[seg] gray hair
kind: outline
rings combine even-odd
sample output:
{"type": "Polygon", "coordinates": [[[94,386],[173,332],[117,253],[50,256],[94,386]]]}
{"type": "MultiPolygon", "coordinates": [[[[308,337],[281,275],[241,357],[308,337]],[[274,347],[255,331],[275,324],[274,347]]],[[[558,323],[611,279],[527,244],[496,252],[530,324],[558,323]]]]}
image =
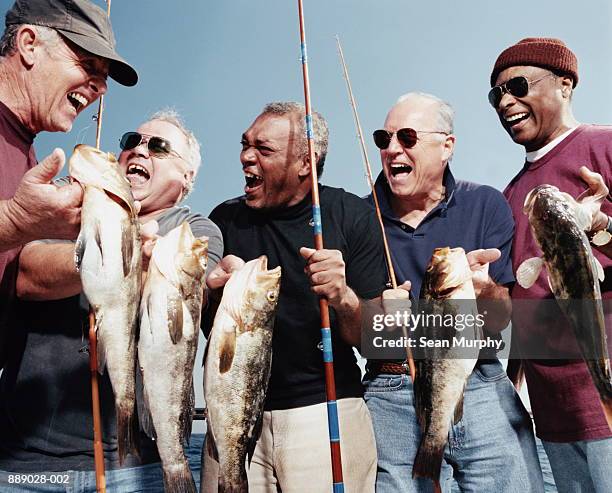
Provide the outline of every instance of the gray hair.
{"type": "MultiPolygon", "coordinates": [[[[8,57],[14,54],[17,49],[17,35],[20,28],[25,25],[30,25],[28,24],[8,25],[0,39],[0,57],[8,57]]],[[[63,41],[61,36],[55,29],[43,26],[35,25],[34,27],[38,34],[40,41],[44,44],[48,51],[52,48],[55,48],[57,44],[63,41]]]]}
{"type": "Polygon", "coordinates": [[[169,123],[173,125],[183,133],[187,141],[188,149],[188,155],[183,157],[187,162],[189,168],[193,173],[192,179],[187,185],[183,195],[183,199],[192,191],[195,181],[198,172],[202,161],[201,156],[200,144],[192,131],[187,128],[181,116],[175,109],[170,108],[166,108],[152,114],[146,122],[155,121],[161,121],[169,123]]]}
{"type": "Polygon", "coordinates": [[[435,130],[443,131],[451,135],[454,131],[454,110],[450,104],[443,100],[431,94],[420,92],[410,92],[399,97],[396,103],[397,104],[409,99],[415,98],[424,99],[437,103],[438,115],[437,113],[439,127],[435,130]]]}
{"type": "MultiPolygon", "coordinates": [[[[298,133],[300,137],[297,149],[299,158],[307,157],[308,153],[308,144],[306,134],[305,107],[302,103],[296,102],[273,102],[266,105],[261,114],[281,116],[297,113],[300,115],[298,133]]],[[[320,113],[313,111],[313,135],[315,151],[318,155],[318,159],[316,165],[319,178],[323,173],[325,160],[328,150],[329,132],[327,123],[325,119],[320,113]]]]}

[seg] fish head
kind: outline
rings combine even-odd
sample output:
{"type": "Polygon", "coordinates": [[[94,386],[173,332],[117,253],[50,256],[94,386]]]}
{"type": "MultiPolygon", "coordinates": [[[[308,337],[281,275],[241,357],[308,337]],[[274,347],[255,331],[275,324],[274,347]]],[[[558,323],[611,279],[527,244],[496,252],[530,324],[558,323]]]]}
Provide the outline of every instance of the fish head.
{"type": "Polygon", "coordinates": [[[244,301],[243,306],[232,306],[231,312],[240,313],[240,317],[247,323],[251,317],[258,320],[267,320],[275,311],[279,296],[281,275],[281,267],[279,266],[274,269],[267,270],[267,256],[260,256],[259,258],[249,261],[239,270],[234,272],[224,288],[223,298],[233,304],[244,301]]]}
{"type": "Polygon", "coordinates": [[[538,224],[546,223],[552,221],[565,224],[572,223],[576,225],[582,230],[588,230],[592,221],[593,211],[590,204],[579,204],[570,194],[561,191],[555,186],[544,184],[536,187],[529,192],[525,199],[523,209],[533,227],[538,228],[538,224]]]}
{"type": "Polygon", "coordinates": [[[75,147],[69,161],[69,173],[71,177],[85,187],[89,186],[101,189],[110,194],[114,200],[118,200],[122,205],[129,209],[133,216],[137,216],[133,198],[130,189],[129,183],[126,178],[122,176],[116,157],[111,153],[104,152],[94,147],[86,145],[80,144],[75,147]]]}
{"type": "Polygon", "coordinates": [[[426,270],[422,292],[435,299],[442,299],[449,298],[454,294],[463,288],[466,283],[471,282],[472,274],[465,252],[463,248],[456,248],[444,247],[435,249],[429,264],[426,270]]]}

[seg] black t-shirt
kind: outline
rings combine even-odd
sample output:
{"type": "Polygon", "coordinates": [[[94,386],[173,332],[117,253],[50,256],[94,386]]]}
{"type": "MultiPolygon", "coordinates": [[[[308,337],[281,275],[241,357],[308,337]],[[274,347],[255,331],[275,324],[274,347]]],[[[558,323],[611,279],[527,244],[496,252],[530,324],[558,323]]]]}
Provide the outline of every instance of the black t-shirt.
{"type": "MultiPolygon", "coordinates": [[[[0,470],[19,472],[31,472],[81,470],[93,470],[93,428],[90,373],[89,368],[87,306],[84,296],[77,295],[60,300],[37,302],[19,302],[10,327],[12,337],[8,360],[0,381],[0,470]]],[[[173,207],[157,218],[160,227],[159,234],[163,235],[184,221],[188,221],[195,236],[209,236],[209,260],[207,272],[211,271],[219,260],[222,252],[222,239],[218,228],[201,214],[191,213],[187,207],[173,207]]],[[[106,371],[99,379],[99,387],[104,455],[107,469],[118,469],[115,402],[110,380],[106,371]]],[[[122,467],[130,467],[159,461],[154,442],[141,432],[141,460],[129,454],[122,467]]]]}
{"type": "MultiPolygon", "coordinates": [[[[234,254],[247,262],[265,253],[268,258],[268,268],[282,267],[281,287],[274,327],[272,369],[266,403],[266,410],[287,409],[325,402],[323,355],[321,350],[320,313],[317,297],[311,291],[308,278],[304,271],[306,262],[299,253],[300,246],[314,248],[311,201],[309,194],[303,201],[293,206],[275,211],[257,211],[246,206],[244,197],[229,200],[216,207],[209,217],[221,228],[224,244],[224,255],[234,254]]],[[[341,189],[319,186],[324,242],[324,248],[341,250],[346,267],[347,283],[361,299],[370,299],[379,296],[385,288],[387,277],[382,239],[375,215],[370,206],[356,196],[341,189]]],[[[340,338],[334,311],[330,308],[330,314],[337,397],[342,398],[363,396],[360,374],[352,348],[340,338]]]]}

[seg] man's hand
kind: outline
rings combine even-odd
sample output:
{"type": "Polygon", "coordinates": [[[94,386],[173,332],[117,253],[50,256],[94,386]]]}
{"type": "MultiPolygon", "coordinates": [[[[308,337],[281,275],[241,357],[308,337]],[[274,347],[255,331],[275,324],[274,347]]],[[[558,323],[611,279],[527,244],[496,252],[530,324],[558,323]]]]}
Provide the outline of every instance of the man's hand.
{"type": "Polygon", "coordinates": [[[154,220],[150,220],[140,226],[140,233],[142,245],[142,263],[143,271],[148,271],[148,268],[152,253],[156,241],[159,237],[157,233],[159,229],[159,224],[154,220]]]}
{"type": "Polygon", "coordinates": [[[588,185],[588,189],[579,196],[576,200],[581,204],[588,205],[592,219],[589,231],[596,232],[605,229],[608,223],[608,216],[600,210],[603,202],[609,194],[609,190],[604,181],[601,175],[588,169],[585,165],[579,169],[581,179],[588,185]]]}
{"type": "Polygon", "coordinates": [[[486,289],[496,286],[495,283],[488,274],[488,268],[490,263],[498,260],[501,256],[500,250],[492,248],[494,249],[479,249],[471,251],[466,254],[468,262],[472,271],[472,280],[477,299],[486,289]]]}
{"type": "Polygon", "coordinates": [[[231,276],[232,272],[241,268],[245,265],[244,260],[234,255],[224,256],[207,277],[206,283],[209,290],[214,291],[223,288],[231,276]]]}
{"type": "Polygon", "coordinates": [[[0,238],[0,245],[12,242],[16,245],[39,239],[55,238],[60,239],[75,239],[78,234],[80,226],[80,211],[83,195],[81,185],[74,183],[59,187],[52,183],[52,179],[60,172],[65,162],[64,152],[60,149],[55,149],[52,154],[25,174],[13,198],[5,202],[1,212],[12,227],[11,234],[15,237],[10,239],[0,238]]]}
{"type": "Polygon", "coordinates": [[[345,264],[341,252],[337,250],[316,250],[311,248],[303,247],[299,250],[301,255],[308,262],[304,270],[308,276],[312,287],[312,291],[318,296],[325,297],[333,308],[339,308],[346,300],[349,295],[356,296],[348,287],[346,283],[345,264]]]}

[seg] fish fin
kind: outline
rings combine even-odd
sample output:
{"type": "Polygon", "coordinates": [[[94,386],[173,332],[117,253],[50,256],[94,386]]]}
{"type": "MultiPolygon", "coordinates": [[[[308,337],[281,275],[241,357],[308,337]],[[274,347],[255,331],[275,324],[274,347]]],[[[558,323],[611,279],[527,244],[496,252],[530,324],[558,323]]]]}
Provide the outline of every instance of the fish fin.
{"type": "Polygon", "coordinates": [[[435,481],[439,481],[442,462],[446,443],[444,442],[434,445],[424,438],[426,437],[422,437],[414,462],[412,472],[412,478],[421,477],[429,478],[435,481]]]}
{"type": "Polygon", "coordinates": [[[604,270],[601,264],[597,258],[593,256],[593,259],[596,269],[598,281],[603,282],[605,278],[605,275],[604,270]]]}
{"type": "Polygon", "coordinates": [[[190,469],[186,461],[183,460],[179,467],[176,465],[171,465],[172,469],[163,467],[163,473],[164,493],[197,493],[196,486],[190,469]]]}
{"type": "Polygon", "coordinates": [[[130,403],[129,401],[120,405],[116,405],[117,425],[117,445],[119,460],[119,464],[123,465],[126,456],[128,452],[139,457],[139,422],[135,399],[130,403]]]}
{"type": "Polygon", "coordinates": [[[134,251],[133,239],[132,234],[131,228],[123,226],[121,232],[121,247],[123,270],[123,274],[126,278],[131,271],[132,258],[134,251]]]}
{"type": "Polygon", "coordinates": [[[85,240],[85,236],[80,232],[75,244],[74,258],[76,270],[80,271],[83,258],[85,251],[85,247],[86,243],[85,240]]]}
{"type": "Polygon", "coordinates": [[[235,354],[236,342],[236,330],[222,332],[222,336],[220,352],[219,369],[220,373],[225,373],[230,370],[233,360],[235,354]]]}
{"type": "Polygon", "coordinates": [[[257,442],[261,434],[263,425],[263,414],[260,415],[255,424],[252,431],[252,435],[249,438],[247,446],[247,454],[248,462],[249,466],[250,466],[257,442]]]}
{"type": "Polygon", "coordinates": [[[183,303],[181,297],[177,294],[170,294],[167,298],[167,317],[169,334],[173,344],[177,344],[181,339],[183,335],[183,303]]]}
{"type": "Polygon", "coordinates": [[[593,216],[592,211],[592,207],[589,207],[588,205],[576,203],[574,207],[574,214],[576,221],[577,226],[579,227],[581,231],[586,231],[590,230],[591,225],[593,216]]]}
{"type": "Polygon", "coordinates": [[[207,419],[207,429],[205,441],[206,453],[218,463],[219,459],[218,452],[214,436],[210,427],[210,424],[207,419]]]}
{"type": "Polygon", "coordinates": [[[96,222],[95,232],[94,236],[95,242],[100,252],[100,263],[102,267],[104,264],[104,253],[102,247],[102,240],[101,242],[99,223],[96,222]]]}
{"type": "Polygon", "coordinates": [[[544,260],[540,257],[533,257],[521,263],[516,272],[516,280],[520,286],[526,289],[530,288],[536,281],[544,265],[544,260]]]}
{"type": "Polygon", "coordinates": [[[181,432],[180,439],[183,444],[189,445],[190,438],[192,429],[192,424],[195,407],[195,396],[193,384],[193,380],[192,378],[191,386],[191,390],[189,394],[187,403],[185,404],[181,418],[181,432]]]}
{"type": "Polygon", "coordinates": [[[157,437],[151,414],[149,405],[144,386],[143,376],[139,364],[136,370],[136,382],[135,386],[137,407],[139,420],[140,428],[147,436],[155,440],[157,437]]]}
{"type": "Polygon", "coordinates": [[[464,396],[465,390],[465,385],[464,388],[456,405],[454,413],[453,424],[455,425],[462,419],[463,415],[464,396]]]}

